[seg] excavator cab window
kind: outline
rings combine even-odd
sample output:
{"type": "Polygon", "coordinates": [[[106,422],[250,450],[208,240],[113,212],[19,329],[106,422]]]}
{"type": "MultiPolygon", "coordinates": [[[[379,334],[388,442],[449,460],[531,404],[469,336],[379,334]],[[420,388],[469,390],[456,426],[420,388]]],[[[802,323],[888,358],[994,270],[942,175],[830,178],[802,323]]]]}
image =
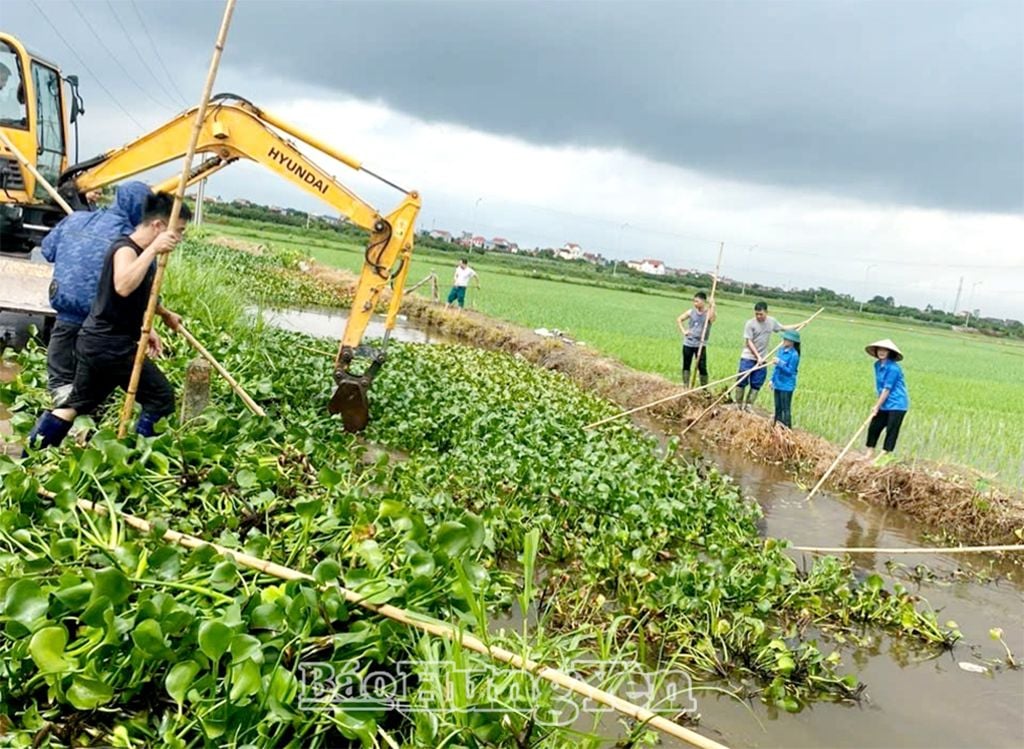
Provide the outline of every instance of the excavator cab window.
{"type": "MultiPolygon", "coordinates": [[[[36,98],[37,167],[47,181],[56,184],[61,171],[65,153],[64,130],[62,119],[61,94],[61,79],[58,71],[33,60],[31,66],[36,98]]],[[[37,186],[37,198],[45,198],[46,194],[41,187],[37,186]]]]}
{"type": "Polygon", "coordinates": [[[5,42],[0,41],[0,126],[27,129],[28,125],[25,102],[25,93],[20,62],[16,51],[5,42]]]}

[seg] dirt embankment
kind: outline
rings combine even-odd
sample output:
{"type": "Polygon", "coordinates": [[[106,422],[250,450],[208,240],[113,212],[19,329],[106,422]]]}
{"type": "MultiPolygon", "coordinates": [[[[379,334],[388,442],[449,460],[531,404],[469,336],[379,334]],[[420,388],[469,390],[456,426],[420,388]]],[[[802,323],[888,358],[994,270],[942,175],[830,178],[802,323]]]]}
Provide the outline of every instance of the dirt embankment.
{"type": "MultiPolygon", "coordinates": [[[[1024,498],[995,487],[986,487],[972,471],[917,461],[876,468],[849,456],[833,471],[828,487],[857,495],[876,504],[894,507],[961,540],[974,543],[1019,543],[1016,533],[1024,529],[1024,498]]],[[[681,386],[656,375],[637,371],[594,351],[536,335],[532,331],[469,311],[457,313],[412,294],[403,301],[402,311],[410,318],[450,338],[480,347],[520,355],[533,363],[568,375],[579,385],[627,409],[682,392],[681,386]]],[[[764,416],[721,405],[709,413],[693,431],[706,441],[729,448],[744,444],[752,460],[783,465],[791,474],[809,484],[815,482],[838,456],[839,448],[825,439],[800,430],[778,433],[764,416]]],[[[708,396],[700,393],[675,399],[649,409],[650,414],[663,422],[685,426],[710,403],[708,396]]],[[[325,282],[352,287],[353,275],[316,265],[308,270],[325,282]]]]}

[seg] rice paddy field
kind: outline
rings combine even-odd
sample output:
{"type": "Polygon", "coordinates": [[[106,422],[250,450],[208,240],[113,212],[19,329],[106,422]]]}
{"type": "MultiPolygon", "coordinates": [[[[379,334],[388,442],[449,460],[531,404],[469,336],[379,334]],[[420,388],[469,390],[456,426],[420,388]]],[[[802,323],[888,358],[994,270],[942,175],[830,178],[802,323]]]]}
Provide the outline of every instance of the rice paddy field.
{"type": "MultiPolygon", "coordinates": [[[[901,434],[898,455],[904,460],[921,459],[962,466],[975,472],[979,482],[992,482],[1020,490],[1024,485],[1024,345],[909,323],[904,324],[866,316],[829,313],[828,309],[803,331],[801,377],[794,403],[794,425],[844,444],[867,416],[874,399],[873,370],[863,346],[876,339],[891,337],[907,355],[904,364],[911,400],[911,409],[901,434]]],[[[634,368],[680,379],[680,339],[674,319],[689,306],[690,295],[647,294],[534,277],[489,263],[486,256],[473,255],[471,264],[479,271],[482,290],[469,289],[468,306],[486,314],[526,326],[556,328],[634,368]]],[[[291,232],[241,224],[219,224],[211,231],[307,252],[322,263],[357,271],[362,261],[362,246],[326,238],[307,239],[291,232]]],[[[721,299],[709,344],[709,366],[712,379],[734,373],[741,348],[743,324],[752,314],[753,297],[721,299]]],[[[417,250],[410,273],[411,283],[434,271],[439,275],[443,295],[447,290],[456,256],[417,250]]],[[[771,305],[770,313],[786,325],[809,317],[813,309],[771,305]]],[[[770,394],[762,393],[760,406],[769,407],[770,394]]]]}
{"type": "MultiPolygon", "coordinates": [[[[597,433],[581,426],[618,409],[565,377],[510,354],[461,346],[394,343],[370,397],[374,420],[363,435],[346,435],[322,409],[332,384],[330,342],[239,314],[239,304],[302,307],[318,299],[342,307],[329,285],[298,271],[299,255],[283,252],[243,253],[195,238],[172,257],[164,298],[268,412],[266,418],[249,415],[219,380],[207,410],[185,422],[170,416],[154,438],[115,438],[116,407],[79,422],[91,436],[22,457],[0,457],[0,746],[348,747],[597,749],[685,744],[658,740],[650,725],[616,717],[521,670],[502,667],[458,644],[455,629],[647,704],[726,746],[890,746],[908,736],[907,745],[1018,746],[1021,684],[1013,652],[1021,652],[1019,586],[993,568],[979,579],[897,564],[861,566],[834,556],[796,557],[785,536],[767,532],[765,513],[728,475],[660,445],[657,437],[621,421],[597,433]],[[407,622],[450,626],[451,639],[429,637],[407,622]],[[158,532],[169,528],[195,536],[192,551],[158,532]],[[409,612],[405,625],[380,615],[384,603],[409,612]],[[149,533],[132,526],[123,512],[150,520],[149,533]],[[965,722],[938,695],[956,694],[965,722]],[[265,562],[287,566],[292,574],[276,576],[265,562]],[[239,552],[263,559],[254,572],[239,552]]],[[[44,350],[4,351],[0,398],[18,442],[47,402],[44,350]]],[[[170,335],[161,365],[179,392],[193,351],[170,335]]],[[[794,529],[801,532],[824,513],[820,504],[794,529]]]]}

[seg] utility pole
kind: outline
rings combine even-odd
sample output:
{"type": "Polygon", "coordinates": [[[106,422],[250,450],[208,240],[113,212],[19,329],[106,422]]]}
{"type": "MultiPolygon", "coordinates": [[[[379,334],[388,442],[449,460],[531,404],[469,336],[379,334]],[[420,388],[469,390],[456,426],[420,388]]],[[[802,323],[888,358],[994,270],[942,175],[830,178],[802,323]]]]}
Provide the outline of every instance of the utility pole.
{"type": "Polygon", "coordinates": [[[963,286],[964,278],[962,275],[959,280],[958,288],[954,305],[952,312],[954,316],[958,314],[963,286]]]}
{"type": "Polygon", "coordinates": [[[203,221],[203,211],[205,196],[205,191],[206,179],[204,178],[198,183],[196,198],[196,209],[193,215],[193,224],[197,226],[201,226],[203,221]]]}

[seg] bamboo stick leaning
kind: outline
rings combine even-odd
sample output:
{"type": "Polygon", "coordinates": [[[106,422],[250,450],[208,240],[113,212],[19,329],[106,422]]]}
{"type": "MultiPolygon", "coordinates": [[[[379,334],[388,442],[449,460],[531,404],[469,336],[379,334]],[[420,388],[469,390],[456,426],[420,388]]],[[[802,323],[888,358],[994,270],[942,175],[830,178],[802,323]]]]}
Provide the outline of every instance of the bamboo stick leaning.
{"type": "Polygon", "coordinates": [[[658,399],[654,401],[637,406],[589,424],[583,427],[585,429],[590,429],[666,402],[684,397],[736,379],[746,373],[736,373],[723,378],[695,388],[686,388],[682,391],[658,399]]]}
{"type": "Polygon", "coordinates": [[[806,552],[836,554],[842,553],[861,554],[949,554],[1018,551],[1024,552],[1024,544],[1008,544],[1006,545],[972,546],[952,547],[891,548],[873,547],[824,547],[802,546],[790,546],[789,549],[806,552]]]}
{"type": "Polygon", "coordinates": [[[694,367],[691,371],[688,387],[693,388],[696,380],[696,376],[700,367],[700,359],[705,347],[705,341],[710,322],[719,275],[722,258],[724,251],[724,242],[720,242],[720,247],[715,269],[712,286],[710,293],[700,340],[696,356],[694,367]]]}
{"type": "MultiPolygon", "coordinates": [[[[181,324],[177,332],[181,334],[190,345],[213,366],[216,371],[224,378],[252,412],[260,416],[265,416],[263,409],[250,397],[233,377],[193,335],[181,324]]],[[[4,133],[0,130],[0,140],[10,149],[17,159],[25,165],[36,177],[37,181],[69,216],[74,212],[70,205],[63,199],[52,185],[48,182],[10,141],[4,133]]]]}
{"type": "MultiPolygon", "coordinates": [[[[175,194],[168,226],[172,230],[177,223],[195,152],[228,31],[236,0],[227,0],[202,94],[196,114],[190,140],[182,165],[182,172],[175,194]]],[[[132,371],[120,417],[118,436],[124,438],[133,410],[142,367],[146,357],[148,341],[168,259],[167,253],[158,257],[156,270],[144,316],[132,371]]]]}
{"type": "Polygon", "coordinates": [[[34,164],[24,156],[3,131],[0,129],[0,142],[11,151],[14,156],[35,178],[37,182],[64,211],[69,215],[74,212],[70,205],[44,177],[37,169],[34,164]]]}
{"type": "MultiPolygon", "coordinates": [[[[410,612],[388,604],[373,604],[355,592],[335,583],[334,585],[348,602],[405,625],[458,643],[463,647],[529,673],[609,707],[626,716],[700,749],[727,749],[727,747],[651,711],[533,660],[524,658],[506,649],[488,645],[478,638],[464,632],[450,624],[410,612]]],[[[173,530],[168,529],[162,535],[163,540],[191,549],[209,546],[221,554],[230,557],[239,565],[285,580],[300,580],[317,584],[312,576],[303,572],[173,530]]],[[[117,510],[117,517],[128,525],[145,534],[152,534],[153,526],[142,518],[117,510]]],[[[110,515],[109,508],[88,500],[78,499],[76,504],[81,510],[100,515],[110,515]]]]}
{"type": "Polygon", "coordinates": [[[251,412],[261,417],[267,416],[265,412],[249,395],[236,380],[192,334],[185,328],[183,324],[179,324],[177,332],[202,356],[206,359],[229,385],[251,412]]]}
{"type": "Polygon", "coordinates": [[[810,501],[822,486],[852,447],[854,443],[868,426],[874,417],[873,412],[861,425],[853,435],[836,458],[814,486],[803,502],[810,501]]]}
{"type": "MultiPolygon", "coordinates": [[[[698,415],[678,436],[682,437],[699,422],[712,410],[728,396],[739,384],[742,378],[737,378],[735,382],[698,415]]],[[[761,369],[766,368],[770,359],[778,350],[782,344],[780,341],[769,353],[765,358],[764,362],[743,373],[749,377],[749,373],[761,369]]],[[[826,308],[822,307],[817,310],[813,315],[797,325],[797,330],[801,330],[816,318],[826,308]]]]}

